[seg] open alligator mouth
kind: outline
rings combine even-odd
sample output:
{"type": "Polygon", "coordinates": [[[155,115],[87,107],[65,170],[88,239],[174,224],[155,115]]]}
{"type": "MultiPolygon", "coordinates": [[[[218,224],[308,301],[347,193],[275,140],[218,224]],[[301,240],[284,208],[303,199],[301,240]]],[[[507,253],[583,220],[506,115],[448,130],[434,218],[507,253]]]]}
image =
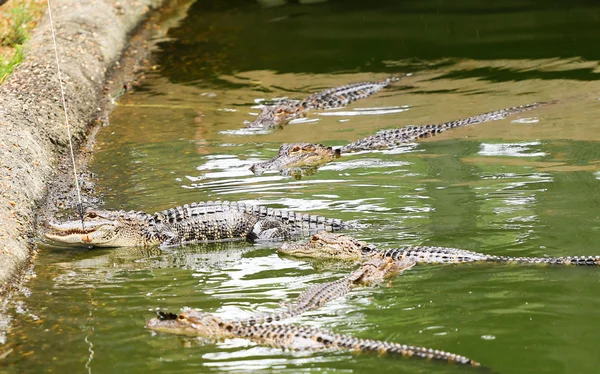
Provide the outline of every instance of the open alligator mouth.
{"type": "Polygon", "coordinates": [[[65,244],[89,244],[93,242],[92,235],[97,232],[98,224],[94,223],[95,224],[89,223],[90,227],[81,227],[81,222],[77,225],[73,223],[65,223],[61,224],[48,222],[46,226],[47,229],[44,235],[48,239],[65,244]]]}
{"type": "Polygon", "coordinates": [[[76,221],[58,222],[47,221],[45,226],[48,229],[53,231],[57,234],[62,234],[66,235],[71,234],[87,234],[96,230],[98,226],[104,223],[107,223],[107,221],[102,222],[100,221],[89,222],[85,222],[85,225],[79,220],[76,221]]]}
{"type": "Polygon", "coordinates": [[[52,231],[49,235],[60,236],[81,235],[87,235],[92,233],[96,231],[96,229],[94,228],[87,229],[75,228],[71,228],[67,229],[53,226],[50,226],[50,227],[52,231]]]}

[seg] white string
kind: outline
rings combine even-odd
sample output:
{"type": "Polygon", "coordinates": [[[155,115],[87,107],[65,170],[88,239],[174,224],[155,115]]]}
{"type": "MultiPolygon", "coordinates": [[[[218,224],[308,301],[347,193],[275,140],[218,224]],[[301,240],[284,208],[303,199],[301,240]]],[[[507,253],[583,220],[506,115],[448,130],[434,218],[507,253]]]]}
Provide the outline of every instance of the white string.
{"type": "Polygon", "coordinates": [[[63,85],[63,83],[58,54],[57,45],[50,3],[50,0],[47,0],[48,11],[53,41],[58,75],[60,86],[62,101],[64,112],[66,125],[69,144],[71,159],[73,167],[74,178],[78,201],[79,213],[81,217],[83,228],[83,206],[81,197],[79,184],[75,161],[74,151],[72,141],[67,109],[63,85]]]}

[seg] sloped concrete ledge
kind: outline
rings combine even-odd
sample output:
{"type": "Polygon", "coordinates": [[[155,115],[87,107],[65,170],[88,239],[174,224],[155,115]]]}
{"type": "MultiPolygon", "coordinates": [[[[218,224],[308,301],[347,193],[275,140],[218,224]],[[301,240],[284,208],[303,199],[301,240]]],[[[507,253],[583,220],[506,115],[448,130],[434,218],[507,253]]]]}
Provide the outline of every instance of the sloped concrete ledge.
{"type": "MultiPolygon", "coordinates": [[[[24,267],[29,263],[33,249],[32,239],[35,235],[35,213],[37,205],[44,197],[48,183],[52,180],[59,156],[68,153],[68,139],[65,124],[49,19],[46,15],[25,46],[25,60],[0,87],[0,296],[6,292],[24,267]]],[[[52,0],[52,9],[72,136],[76,145],[82,144],[90,125],[98,116],[103,98],[103,90],[108,71],[114,63],[118,61],[127,44],[128,36],[152,10],[162,5],[164,0],[111,1],[106,0],[52,0]]]]}

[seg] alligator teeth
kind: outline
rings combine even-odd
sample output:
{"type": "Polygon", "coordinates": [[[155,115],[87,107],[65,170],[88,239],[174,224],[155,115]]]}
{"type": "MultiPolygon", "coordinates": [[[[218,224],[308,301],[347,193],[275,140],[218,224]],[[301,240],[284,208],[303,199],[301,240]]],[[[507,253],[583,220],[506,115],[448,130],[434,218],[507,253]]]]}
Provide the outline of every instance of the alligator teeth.
{"type": "Polygon", "coordinates": [[[62,230],[56,230],[53,235],[64,236],[83,234],[89,234],[93,232],[94,231],[93,229],[87,230],[85,230],[73,228],[74,229],[62,230]]]}

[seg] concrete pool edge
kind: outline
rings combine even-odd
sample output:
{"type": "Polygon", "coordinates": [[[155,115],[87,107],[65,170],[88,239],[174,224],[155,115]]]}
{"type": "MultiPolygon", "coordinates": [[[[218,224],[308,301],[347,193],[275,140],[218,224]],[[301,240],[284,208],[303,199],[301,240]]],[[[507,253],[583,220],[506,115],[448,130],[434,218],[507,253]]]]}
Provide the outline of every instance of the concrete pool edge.
{"type": "MultiPolygon", "coordinates": [[[[43,214],[56,180],[63,177],[63,185],[71,183],[72,175],[66,178],[61,173],[68,169],[65,160],[70,160],[66,130],[49,20],[46,14],[27,43],[24,60],[0,87],[0,182],[0,297],[4,297],[14,287],[19,285],[26,270],[33,261],[36,253],[35,240],[39,235],[37,213],[43,214]]],[[[53,0],[52,8],[73,141],[76,147],[78,163],[84,165],[90,152],[86,144],[93,140],[94,132],[112,107],[109,96],[111,84],[114,88],[123,85],[114,79],[133,75],[120,61],[145,58],[137,54],[133,57],[128,52],[135,36],[140,39],[138,29],[152,29],[144,35],[153,38],[163,36],[173,23],[165,25],[158,30],[152,25],[163,20],[149,19],[150,15],[159,14],[166,8],[182,7],[184,13],[193,1],[159,0],[144,0],[132,2],[53,0]]],[[[151,53],[145,40],[138,40],[138,48],[143,44],[144,53],[151,53]]]]}

